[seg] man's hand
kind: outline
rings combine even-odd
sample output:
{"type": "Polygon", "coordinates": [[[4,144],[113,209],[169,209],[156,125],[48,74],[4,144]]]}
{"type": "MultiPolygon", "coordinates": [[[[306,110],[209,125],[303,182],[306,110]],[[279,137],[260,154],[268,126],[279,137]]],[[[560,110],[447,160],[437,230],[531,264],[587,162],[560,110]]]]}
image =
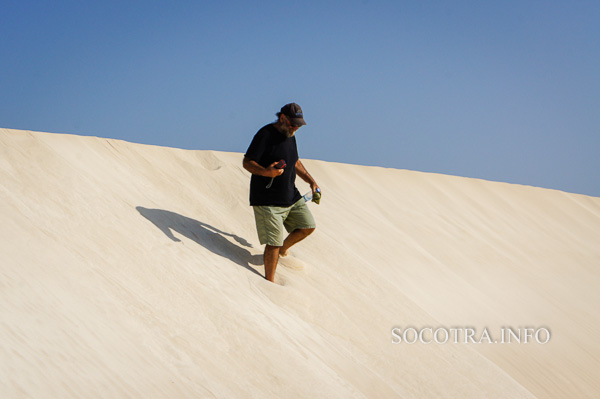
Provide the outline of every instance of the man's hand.
{"type": "Polygon", "coordinates": [[[320,192],[320,188],[317,183],[313,181],[310,185],[313,195],[314,197],[314,195],[317,191],[318,189],[320,192]]]}
{"type": "Polygon", "coordinates": [[[243,166],[246,170],[252,174],[258,175],[266,177],[270,177],[272,178],[280,176],[284,171],[284,169],[279,169],[275,167],[278,163],[277,161],[273,163],[267,167],[263,167],[256,162],[247,157],[244,157],[243,166]]]}
{"type": "Polygon", "coordinates": [[[263,176],[270,177],[277,177],[283,174],[284,173],[284,169],[283,168],[279,168],[275,167],[280,163],[278,162],[273,162],[269,167],[265,169],[267,174],[263,176]]]}

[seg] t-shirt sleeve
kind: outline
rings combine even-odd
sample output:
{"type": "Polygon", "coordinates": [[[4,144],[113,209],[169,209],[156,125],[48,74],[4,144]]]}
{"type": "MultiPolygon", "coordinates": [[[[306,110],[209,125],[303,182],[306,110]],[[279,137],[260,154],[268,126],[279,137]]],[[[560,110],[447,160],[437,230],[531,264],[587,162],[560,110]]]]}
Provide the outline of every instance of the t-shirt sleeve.
{"type": "Polygon", "coordinates": [[[267,136],[263,130],[260,130],[254,137],[252,141],[245,154],[245,156],[254,161],[260,163],[262,157],[266,149],[267,136]]]}

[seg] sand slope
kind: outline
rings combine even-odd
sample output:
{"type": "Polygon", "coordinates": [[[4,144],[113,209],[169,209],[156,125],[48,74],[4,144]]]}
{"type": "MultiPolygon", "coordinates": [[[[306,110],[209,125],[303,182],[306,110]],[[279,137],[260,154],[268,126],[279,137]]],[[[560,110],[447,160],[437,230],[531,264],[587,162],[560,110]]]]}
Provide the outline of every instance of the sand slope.
{"type": "MultiPolygon", "coordinates": [[[[241,166],[242,154],[171,149],[97,138],[0,129],[0,397],[7,398],[446,398],[595,397],[600,391],[600,313],[600,199],[550,190],[441,175],[306,160],[305,164],[324,190],[322,205],[311,204],[319,230],[291,252],[293,256],[278,268],[278,285],[266,282],[248,196],[249,175],[241,166]],[[495,333],[501,328],[546,327],[552,332],[548,344],[392,344],[392,327],[470,327],[495,333]]],[[[301,192],[309,188],[299,181],[301,192]]]]}

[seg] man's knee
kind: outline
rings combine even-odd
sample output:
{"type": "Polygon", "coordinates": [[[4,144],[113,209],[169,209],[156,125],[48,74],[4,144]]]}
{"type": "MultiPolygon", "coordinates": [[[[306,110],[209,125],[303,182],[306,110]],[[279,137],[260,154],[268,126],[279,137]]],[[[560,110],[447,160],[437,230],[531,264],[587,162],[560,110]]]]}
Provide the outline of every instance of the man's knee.
{"type": "Polygon", "coordinates": [[[299,229],[300,232],[306,237],[311,234],[315,231],[315,228],[309,228],[307,229],[299,229]]]}
{"type": "Polygon", "coordinates": [[[265,252],[270,251],[277,251],[282,247],[280,246],[266,244],[265,247],[265,252]]]}

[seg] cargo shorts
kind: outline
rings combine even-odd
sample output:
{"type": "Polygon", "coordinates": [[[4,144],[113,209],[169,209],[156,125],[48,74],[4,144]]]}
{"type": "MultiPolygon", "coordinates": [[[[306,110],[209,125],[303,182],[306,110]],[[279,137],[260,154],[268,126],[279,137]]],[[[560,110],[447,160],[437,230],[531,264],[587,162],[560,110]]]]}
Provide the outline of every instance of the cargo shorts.
{"type": "Polygon", "coordinates": [[[290,207],[264,206],[253,206],[258,236],[261,244],[280,247],[283,246],[284,238],[284,229],[289,233],[297,229],[311,229],[316,227],[315,221],[305,201],[302,198],[290,207]]]}

